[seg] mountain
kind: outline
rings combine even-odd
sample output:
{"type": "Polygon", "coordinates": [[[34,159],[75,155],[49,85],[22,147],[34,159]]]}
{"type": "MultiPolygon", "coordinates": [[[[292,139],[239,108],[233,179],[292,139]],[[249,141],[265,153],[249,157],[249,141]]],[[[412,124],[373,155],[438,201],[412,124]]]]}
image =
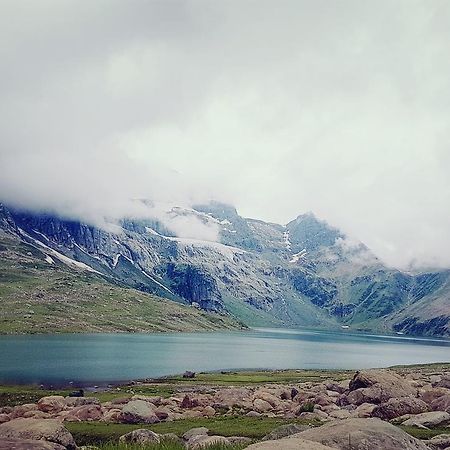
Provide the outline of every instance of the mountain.
{"type": "Polygon", "coordinates": [[[343,326],[357,329],[448,336],[450,332],[450,270],[416,274],[406,273],[387,267],[362,243],[350,240],[344,233],[309,213],[301,215],[285,226],[241,217],[234,207],[216,202],[187,208],[171,207],[167,215],[181,223],[196,223],[217,231],[217,241],[178,237],[169,224],[157,219],[139,219],[127,218],[106,229],[50,215],[19,211],[3,206],[0,210],[0,227],[8,234],[73,268],[98,276],[107,281],[184,304],[188,304],[216,314],[227,314],[252,326],[310,326],[336,328],[343,326]]]}

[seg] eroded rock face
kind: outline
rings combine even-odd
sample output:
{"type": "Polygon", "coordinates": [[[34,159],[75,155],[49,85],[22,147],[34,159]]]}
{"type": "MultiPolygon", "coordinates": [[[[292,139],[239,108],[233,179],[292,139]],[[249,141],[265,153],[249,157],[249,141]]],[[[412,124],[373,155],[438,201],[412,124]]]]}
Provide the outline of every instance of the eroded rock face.
{"type": "Polygon", "coordinates": [[[372,415],[373,417],[377,417],[384,420],[389,420],[408,414],[420,414],[429,411],[429,407],[426,403],[419,399],[411,397],[405,397],[403,398],[391,398],[386,402],[379,405],[373,410],[372,415]]]}
{"type": "Polygon", "coordinates": [[[349,448],[353,450],[428,450],[426,445],[391,424],[376,418],[363,419],[359,418],[352,418],[344,420],[329,422],[318,428],[311,429],[294,436],[304,439],[319,442],[330,447],[345,450],[349,448]]]}
{"type": "Polygon", "coordinates": [[[75,450],[76,446],[73,438],[70,432],[64,427],[62,423],[56,420],[48,419],[43,420],[28,418],[18,418],[2,424],[0,426],[0,438],[28,439],[33,440],[44,440],[61,445],[69,450],[75,450]]]}

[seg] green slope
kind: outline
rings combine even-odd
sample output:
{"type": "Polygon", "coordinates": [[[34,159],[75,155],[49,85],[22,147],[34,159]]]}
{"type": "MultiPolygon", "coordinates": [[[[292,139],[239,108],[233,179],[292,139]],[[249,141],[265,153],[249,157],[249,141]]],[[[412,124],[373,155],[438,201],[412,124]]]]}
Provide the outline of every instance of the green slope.
{"type": "Polygon", "coordinates": [[[52,263],[46,261],[46,255],[40,249],[20,241],[13,236],[0,231],[0,333],[108,332],[210,331],[220,329],[231,329],[242,328],[241,324],[228,316],[203,312],[197,309],[114,284],[97,274],[72,268],[54,258],[52,263]]]}

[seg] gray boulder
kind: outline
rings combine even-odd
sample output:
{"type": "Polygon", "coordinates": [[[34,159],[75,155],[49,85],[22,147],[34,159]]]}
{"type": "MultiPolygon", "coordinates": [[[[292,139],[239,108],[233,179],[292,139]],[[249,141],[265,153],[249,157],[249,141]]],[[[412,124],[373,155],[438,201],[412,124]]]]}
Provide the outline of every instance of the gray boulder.
{"type": "Polygon", "coordinates": [[[304,439],[319,442],[330,447],[345,450],[351,449],[354,450],[428,450],[427,446],[422,442],[412,437],[402,430],[389,423],[376,418],[352,418],[344,420],[329,422],[319,427],[308,430],[294,436],[304,439]]]}
{"type": "Polygon", "coordinates": [[[160,436],[152,431],[147,429],[138,429],[130,432],[124,435],[120,436],[119,442],[129,444],[141,444],[160,443],[160,436]]]}
{"type": "Polygon", "coordinates": [[[289,424],[278,427],[261,439],[264,441],[271,440],[278,440],[292,435],[297,434],[310,428],[308,425],[289,424]]]}
{"type": "Polygon", "coordinates": [[[405,397],[403,398],[392,398],[378,406],[372,411],[372,417],[377,417],[384,420],[389,420],[408,414],[421,414],[430,410],[429,406],[423,401],[419,399],[411,397],[405,397]]]}
{"type": "Polygon", "coordinates": [[[4,423],[0,425],[0,438],[28,439],[33,440],[43,440],[58,444],[59,444],[69,450],[74,450],[76,446],[75,442],[70,432],[64,427],[62,423],[56,420],[48,419],[18,418],[4,423]]]}
{"type": "Polygon", "coordinates": [[[119,421],[126,423],[156,423],[161,420],[156,416],[155,411],[155,406],[148,402],[141,400],[133,400],[128,403],[123,407],[119,417],[119,421]]]}
{"type": "Polygon", "coordinates": [[[415,415],[402,423],[402,425],[409,426],[430,428],[431,427],[444,426],[450,424],[450,414],[444,411],[433,411],[415,415]]]}
{"type": "Polygon", "coordinates": [[[266,441],[257,443],[246,447],[247,450],[335,450],[337,447],[332,447],[326,446],[320,443],[296,437],[292,437],[290,438],[285,438],[277,440],[266,441]]]}
{"type": "Polygon", "coordinates": [[[429,440],[425,441],[425,442],[429,447],[430,449],[434,450],[438,450],[447,449],[450,445],[450,434],[443,434],[435,436],[429,440]]]}
{"type": "Polygon", "coordinates": [[[9,438],[5,439],[0,437],[0,450],[66,450],[63,446],[55,443],[49,442],[42,440],[33,440],[17,439],[9,438]]]}

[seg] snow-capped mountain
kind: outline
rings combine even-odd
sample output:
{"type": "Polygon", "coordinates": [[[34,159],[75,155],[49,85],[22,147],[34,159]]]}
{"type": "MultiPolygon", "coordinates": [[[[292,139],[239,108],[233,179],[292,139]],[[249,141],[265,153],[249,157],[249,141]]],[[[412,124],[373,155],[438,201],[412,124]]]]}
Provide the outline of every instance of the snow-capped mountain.
{"type": "Polygon", "coordinates": [[[339,327],[343,325],[361,329],[393,330],[406,333],[448,335],[450,327],[450,271],[444,271],[412,275],[385,266],[363,243],[350,241],[345,234],[309,213],[299,216],[285,226],[241,217],[233,207],[218,202],[187,208],[181,207],[171,208],[163,214],[170,219],[169,224],[159,216],[155,218],[126,218],[107,229],[49,215],[36,214],[2,207],[0,211],[0,227],[45,251],[50,258],[56,258],[80,270],[95,271],[116,282],[180,302],[195,304],[203,309],[230,313],[249,325],[293,326],[297,325],[339,327]],[[208,231],[207,236],[192,227],[193,223],[208,231]],[[190,234],[176,232],[191,227],[190,234]]]}

